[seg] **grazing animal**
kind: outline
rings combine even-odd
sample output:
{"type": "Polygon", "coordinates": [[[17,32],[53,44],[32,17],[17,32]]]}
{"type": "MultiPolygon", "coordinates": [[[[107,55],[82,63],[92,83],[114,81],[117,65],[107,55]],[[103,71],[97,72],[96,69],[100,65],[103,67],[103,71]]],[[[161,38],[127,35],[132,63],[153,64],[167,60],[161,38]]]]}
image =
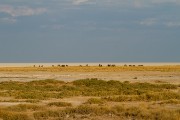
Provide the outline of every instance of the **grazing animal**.
{"type": "Polygon", "coordinates": [[[114,67],[117,65],[114,64],[110,66],[114,67]]]}

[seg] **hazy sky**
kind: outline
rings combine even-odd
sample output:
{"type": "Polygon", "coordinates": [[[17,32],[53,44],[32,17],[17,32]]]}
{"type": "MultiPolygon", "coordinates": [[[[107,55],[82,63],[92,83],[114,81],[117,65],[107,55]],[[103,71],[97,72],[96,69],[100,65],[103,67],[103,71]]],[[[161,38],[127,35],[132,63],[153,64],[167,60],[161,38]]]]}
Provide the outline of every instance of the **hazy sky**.
{"type": "Polygon", "coordinates": [[[0,0],[0,62],[180,62],[180,0],[0,0]]]}

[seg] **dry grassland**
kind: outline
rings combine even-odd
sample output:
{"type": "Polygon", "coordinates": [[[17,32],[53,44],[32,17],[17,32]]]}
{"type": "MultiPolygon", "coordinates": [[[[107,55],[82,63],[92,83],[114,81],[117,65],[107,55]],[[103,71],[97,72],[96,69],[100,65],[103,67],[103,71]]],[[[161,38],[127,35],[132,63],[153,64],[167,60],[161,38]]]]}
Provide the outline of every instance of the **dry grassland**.
{"type": "Polygon", "coordinates": [[[56,72],[115,72],[132,71],[155,71],[168,72],[172,72],[177,71],[175,72],[180,72],[180,65],[176,65],[178,66],[134,66],[136,67],[130,66],[132,67],[126,66],[128,67],[122,66],[109,67],[105,66],[101,67],[95,66],[88,66],[90,67],[85,66],[79,67],[81,66],[76,66],[60,67],[2,67],[0,68],[0,72],[10,71],[11,72],[15,71],[26,72],[39,71],[56,72]]]}
{"type": "Polygon", "coordinates": [[[123,67],[119,66],[113,67],[73,67],[45,67],[41,68],[27,67],[23,68],[19,67],[13,68],[0,68],[0,119],[7,120],[77,120],[81,119],[88,120],[125,120],[129,119],[138,120],[179,120],[180,116],[180,66],[159,66],[123,67]],[[76,77],[77,80],[61,81],[59,78],[67,78],[69,77],[76,77]],[[89,79],[79,79],[79,74],[88,74],[89,79]],[[44,79],[39,80],[42,77],[39,77],[32,79],[31,75],[40,75],[44,76],[44,79]],[[57,79],[48,79],[43,80],[48,77],[45,75],[51,75],[51,78],[53,74],[57,79]],[[62,77],[57,77],[59,75],[73,75],[71,76],[62,77]],[[106,80],[100,80],[100,78],[104,78],[106,80]],[[110,80],[114,78],[117,80],[110,80]]]}

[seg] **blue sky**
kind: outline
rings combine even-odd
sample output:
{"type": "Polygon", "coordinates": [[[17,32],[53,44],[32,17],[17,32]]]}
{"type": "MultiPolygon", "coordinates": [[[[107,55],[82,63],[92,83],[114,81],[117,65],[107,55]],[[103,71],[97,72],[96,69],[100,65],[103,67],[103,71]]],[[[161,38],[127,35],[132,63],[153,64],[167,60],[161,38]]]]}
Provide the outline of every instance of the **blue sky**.
{"type": "Polygon", "coordinates": [[[180,0],[29,0],[0,0],[0,62],[180,62],[180,13],[179,15],[180,7],[180,0]]]}

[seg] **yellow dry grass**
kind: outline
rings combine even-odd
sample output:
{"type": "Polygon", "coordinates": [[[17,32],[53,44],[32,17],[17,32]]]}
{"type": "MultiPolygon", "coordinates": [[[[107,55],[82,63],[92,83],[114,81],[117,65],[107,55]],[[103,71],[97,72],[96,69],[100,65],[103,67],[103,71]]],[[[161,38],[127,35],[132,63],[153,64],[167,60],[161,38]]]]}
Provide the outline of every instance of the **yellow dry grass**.
{"type": "Polygon", "coordinates": [[[128,67],[123,66],[109,67],[105,66],[101,67],[95,66],[82,66],[84,67],[77,66],[61,67],[0,67],[0,72],[19,72],[17,71],[22,72],[40,71],[55,72],[114,72],[131,71],[153,71],[170,72],[180,72],[180,67],[179,65],[173,66],[134,66],[136,67],[130,66],[132,67],[126,66],[128,67]]]}

